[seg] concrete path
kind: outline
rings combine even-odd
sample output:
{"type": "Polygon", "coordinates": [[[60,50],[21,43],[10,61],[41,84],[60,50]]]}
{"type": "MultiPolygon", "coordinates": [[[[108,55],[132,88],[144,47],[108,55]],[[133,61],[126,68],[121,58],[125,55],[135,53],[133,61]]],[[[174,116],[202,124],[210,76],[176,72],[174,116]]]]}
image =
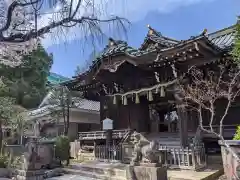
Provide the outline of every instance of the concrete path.
{"type": "MultiPolygon", "coordinates": [[[[77,175],[64,175],[62,176],[55,177],[51,178],[46,179],[48,180],[97,180],[95,179],[84,177],[77,175]]],[[[6,178],[0,178],[0,180],[10,180],[12,179],[6,178]]]]}
{"type": "Polygon", "coordinates": [[[96,180],[96,179],[85,177],[84,177],[77,175],[65,175],[56,177],[50,178],[46,179],[48,180],[96,180]]]}

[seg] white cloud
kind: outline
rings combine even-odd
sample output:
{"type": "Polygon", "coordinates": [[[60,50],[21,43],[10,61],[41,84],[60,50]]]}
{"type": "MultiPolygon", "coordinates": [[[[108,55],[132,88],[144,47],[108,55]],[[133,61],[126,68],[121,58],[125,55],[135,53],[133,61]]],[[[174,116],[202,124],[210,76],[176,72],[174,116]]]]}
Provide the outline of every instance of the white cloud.
{"type": "MultiPolygon", "coordinates": [[[[157,11],[161,13],[168,13],[172,12],[177,9],[182,7],[187,6],[198,3],[205,2],[214,1],[212,0],[92,0],[97,8],[94,13],[103,18],[107,18],[111,15],[127,18],[129,21],[133,23],[144,19],[147,14],[152,11],[157,11]]],[[[81,30],[77,27],[72,28],[67,28],[63,30],[67,33],[67,38],[63,36],[58,37],[56,41],[54,41],[49,34],[45,36],[45,38],[43,41],[45,47],[48,47],[54,43],[58,44],[59,43],[63,43],[65,40],[70,41],[76,39],[81,39],[82,35],[81,30]]],[[[92,13],[92,9],[86,8],[86,4],[83,4],[79,13],[78,12],[78,16],[82,16],[84,14],[92,13]]],[[[40,24],[43,25],[49,22],[49,19],[51,19],[51,15],[46,15],[41,18],[40,24]]],[[[54,30],[54,36],[56,35],[56,30],[54,30]]],[[[75,0],[75,4],[79,0],[75,0]]],[[[58,32],[57,34],[64,34],[58,32]]]]}

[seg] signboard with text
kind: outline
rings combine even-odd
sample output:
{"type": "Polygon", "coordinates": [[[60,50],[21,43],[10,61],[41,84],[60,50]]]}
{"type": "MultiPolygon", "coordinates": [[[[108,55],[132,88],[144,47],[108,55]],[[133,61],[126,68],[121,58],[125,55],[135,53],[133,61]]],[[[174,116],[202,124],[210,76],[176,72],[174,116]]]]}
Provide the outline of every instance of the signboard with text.
{"type": "Polygon", "coordinates": [[[113,120],[112,120],[108,118],[107,118],[103,120],[103,130],[112,130],[113,128],[113,120]]]}

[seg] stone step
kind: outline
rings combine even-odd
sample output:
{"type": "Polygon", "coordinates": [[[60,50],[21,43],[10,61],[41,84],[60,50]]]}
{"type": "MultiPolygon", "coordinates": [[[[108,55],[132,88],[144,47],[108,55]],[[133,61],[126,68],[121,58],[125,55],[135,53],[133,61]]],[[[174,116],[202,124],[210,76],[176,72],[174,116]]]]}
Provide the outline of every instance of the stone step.
{"type": "Polygon", "coordinates": [[[105,180],[109,179],[114,180],[123,180],[127,179],[125,177],[127,176],[123,176],[119,175],[121,176],[114,174],[107,174],[109,173],[104,174],[100,174],[96,172],[91,172],[83,170],[79,170],[68,168],[64,168],[64,172],[67,174],[75,175],[79,175],[84,177],[97,179],[100,180],[105,180]]]}
{"type": "Polygon", "coordinates": [[[94,173],[100,174],[100,175],[102,174],[107,175],[105,174],[111,175],[113,174],[117,176],[126,176],[126,171],[124,167],[120,168],[106,167],[97,165],[93,166],[95,165],[89,165],[85,164],[79,165],[80,164],[76,165],[72,164],[71,166],[70,164],[70,168],[74,170],[78,170],[94,173]]]}
{"type": "Polygon", "coordinates": [[[104,162],[96,162],[96,164],[71,164],[69,167],[72,169],[76,170],[80,170],[90,172],[101,174],[105,174],[106,172],[110,174],[114,174],[113,173],[121,176],[122,175],[126,175],[125,165],[119,165],[114,163],[109,165],[108,163],[104,162]]]}

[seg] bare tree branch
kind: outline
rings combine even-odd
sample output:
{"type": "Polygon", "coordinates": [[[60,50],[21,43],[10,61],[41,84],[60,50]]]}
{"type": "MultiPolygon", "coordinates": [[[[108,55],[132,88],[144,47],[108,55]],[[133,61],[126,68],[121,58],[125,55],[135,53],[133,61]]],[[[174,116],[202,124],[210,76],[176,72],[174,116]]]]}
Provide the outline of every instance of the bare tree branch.
{"type": "MultiPolygon", "coordinates": [[[[116,23],[118,27],[115,28],[122,28],[125,33],[125,25],[130,23],[124,18],[116,16],[109,16],[104,14],[104,11],[99,4],[100,0],[96,6],[95,0],[9,0],[8,3],[0,2],[0,46],[8,46],[7,49],[11,49],[11,45],[19,46],[19,50],[31,51],[36,48],[37,43],[27,43],[30,42],[34,42],[41,38],[43,38],[45,34],[54,34],[54,36],[59,38],[59,36],[64,37],[67,33],[69,38],[68,29],[73,28],[79,28],[79,32],[85,40],[90,37],[93,43],[100,38],[105,35],[104,32],[105,24],[116,23]],[[23,43],[34,45],[34,48],[24,48],[23,43]],[[48,3],[48,6],[45,4],[48,3]]],[[[14,56],[10,57],[13,51],[6,56],[2,54],[1,55],[3,59],[12,61],[14,56]]],[[[23,54],[18,52],[19,56],[23,54]]],[[[18,57],[17,61],[19,61],[18,57]]]]}
{"type": "Polygon", "coordinates": [[[202,131],[215,135],[220,141],[221,139],[223,143],[233,155],[236,159],[240,160],[236,153],[233,152],[228,144],[224,140],[223,127],[224,129],[224,122],[231,107],[234,102],[239,95],[240,89],[239,83],[240,81],[240,67],[233,62],[229,60],[225,60],[220,64],[216,64],[213,66],[205,66],[204,69],[201,67],[197,67],[193,66],[188,70],[187,74],[180,78],[178,85],[180,89],[183,99],[185,103],[185,107],[189,107],[198,113],[199,125],[202,131]],[[220,114],[217,110],[219,102],[224,100],[226,103],[220,103],[225,105],[224,113],[220,114]],[[209,121],[204,121],[203,112],[209,112],[209,121]],[[183,79],[189,79],[188,83],[183,83],[183,79]],[[219,124],[219,130],[213,127],[219,124]],[[208,127],[206,127],[206,123],[208,123],[208,127]],[[207,71],[207,73],[204,73],[204,70],[207,71]]]}

